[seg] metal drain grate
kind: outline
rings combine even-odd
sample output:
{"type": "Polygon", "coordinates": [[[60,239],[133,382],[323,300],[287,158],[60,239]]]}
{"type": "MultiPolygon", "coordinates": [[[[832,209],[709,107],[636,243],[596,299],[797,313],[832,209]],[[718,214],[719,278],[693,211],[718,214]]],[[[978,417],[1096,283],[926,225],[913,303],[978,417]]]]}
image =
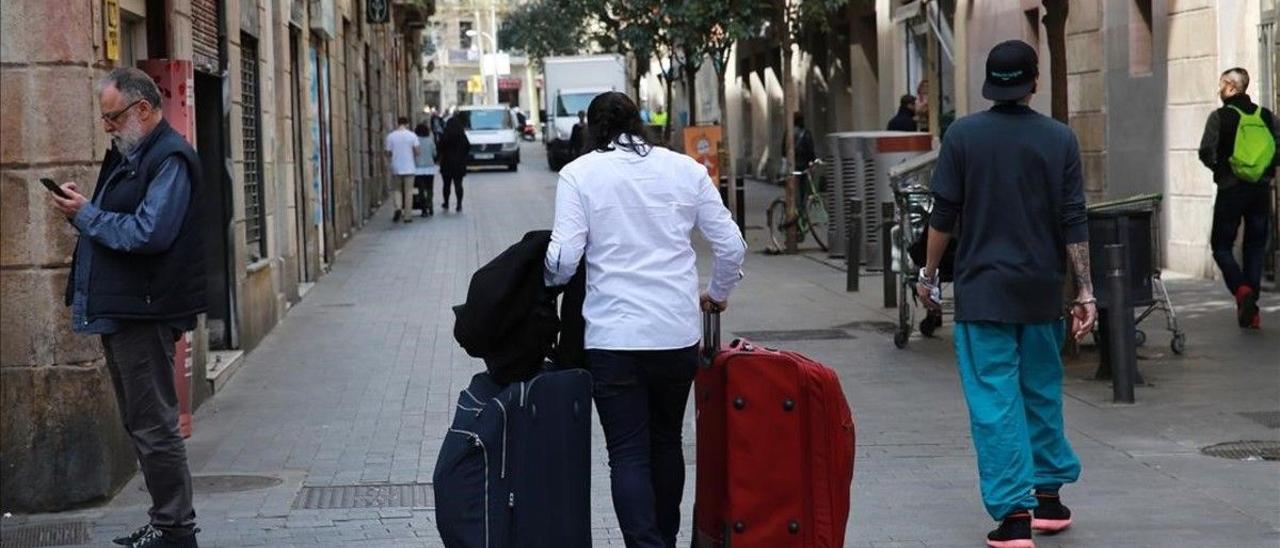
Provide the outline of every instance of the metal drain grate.
{"type": "Polygon", "coordinates": [[[90,540],[88,524],[84,522],[64,522],[35,525],[10,527],[4,527],[0,534],[0,548],[30,548],[54,546],[87,544],[90,540]]]}
{"type": "Polygon", "coordinates": [[[737,336],[752,341],[802,341],[852,339],[852,335],[845,331],[836,329],[812,329],[810,330],[777,330],[743,331],[733,332],[737,336]]]}
{"type": "Polygon", "coordinates": [[[372,484],[366,485],[332,486],[304,486],[293,503],[293,509],[346,509],[369,508],[394,508],[399,507],[428,508],[434,506],[434,498],[431,484],[372,484]]]}
{"type": "Polygon", "coordinates": [[[836,327],[857,331],[868,331],[886,334],[893,334],[896,329],[896,324],[888,321],[870,321],[865,320],[852,322],[836,327]]]}
{"type": "Polygon", "coordinates": [[[1257,460],[1280,461],[1280,441],[1236,441],[1209,446],[1201,449],[1201,453],[1214,457],[1238,460],[1257,461],[1257,460]]]}
{"type": "Polygon", "coordinates": [[[1280,429],[1280,411],[1261,411],[1257,412],[1242,412],[1237,414],[1272,429],[1280,429]]]}
{"type": "MultiPolygon", "coordinates": [[[[282,484],[283,480],[275,477],[250,475],[201,475],[192,477],[192,484],[194,492],[204,494],[241,492],[269,488],[282,484]]],[[[146,491],[146,485],[140,485],[138,491],[146,491]]]]}

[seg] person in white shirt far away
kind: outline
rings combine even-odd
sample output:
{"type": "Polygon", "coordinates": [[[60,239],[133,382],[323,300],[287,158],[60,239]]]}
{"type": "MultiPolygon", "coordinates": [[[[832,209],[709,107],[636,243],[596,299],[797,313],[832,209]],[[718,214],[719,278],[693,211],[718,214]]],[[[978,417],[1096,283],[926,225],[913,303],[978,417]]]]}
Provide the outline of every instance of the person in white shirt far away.
{"type": "Polygon", "coordinates": [[[593,376],[593,395],[606,437],[614,506],[628,548],[673,547],[679,527],[684,478],[681,432],[685,407],[697,364],[701,327],[699,311],[723,310],[740,280],[746,245],[705,168],[690,157],[650,145],[636,104],[625,93],[609,92],[596,97],[589,105],[585,154],[560,170],[553,231],[545,260],[546,281],[549,286],[565,285],[585,259],[586,293],[583,309],[587,360],[593,376]],[[710,283],[700,294],[695,252],[691,240],[692,231],[697,228],[715,255],[710,283]]]}
{"type": "Polygon", "coordinates": [[[398,128],[387,135],[385,148],[391,164],[391,171],[393,178],[393,192],[397,192],[399,196],[399,208],[394,213],[393,222],[402,221],[406,223],[412,222],[412,200],[416,170],[415,158],[419,149],[419,141],[417,135],[409,129],[410,120],[406,117],[399,117],[398,122],[398,128]]]}

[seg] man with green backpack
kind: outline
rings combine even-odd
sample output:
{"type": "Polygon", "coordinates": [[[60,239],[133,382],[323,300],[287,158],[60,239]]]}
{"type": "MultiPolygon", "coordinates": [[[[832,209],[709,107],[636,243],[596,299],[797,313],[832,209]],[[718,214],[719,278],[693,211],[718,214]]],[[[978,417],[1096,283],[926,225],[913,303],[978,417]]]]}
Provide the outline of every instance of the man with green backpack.
{"type": "Polygon", "coordinates": [[[1200,160],[1213,171],[1217,190],[1210,242],[1214,259],[1222,273],[1227,287],[1236,299],[1238,324],[1243,328],[1260,329],[1260,316],[1258,303],[1271,213],[1271,198],[1270,187],[1275,177],[1277,162],[1276,147],[1280,137],[1276,121],[1270,111],[1253,103],[1246,93],[1250,77],[1245,69],[1236,67],[1221,74],[1219,93],[1224,105],[1209,116],[1199,150],[1200,160]],[[1242,220],[1244,225],[1243,248],[1243,269],[1234,257],[1233,248],[1242,220]]]}

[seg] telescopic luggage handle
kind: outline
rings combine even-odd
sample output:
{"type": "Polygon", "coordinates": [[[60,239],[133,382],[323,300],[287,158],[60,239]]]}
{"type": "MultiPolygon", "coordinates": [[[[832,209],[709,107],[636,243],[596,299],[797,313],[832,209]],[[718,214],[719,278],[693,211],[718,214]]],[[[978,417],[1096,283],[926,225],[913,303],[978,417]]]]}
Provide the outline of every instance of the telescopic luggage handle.
{"type": "Polygon", "coordinates": [[[701,358],[703,367],[710,366],[715,356],[719,352],[721,345],[721,320],[719,311],[703,312],[703,333],[701,358]]]}

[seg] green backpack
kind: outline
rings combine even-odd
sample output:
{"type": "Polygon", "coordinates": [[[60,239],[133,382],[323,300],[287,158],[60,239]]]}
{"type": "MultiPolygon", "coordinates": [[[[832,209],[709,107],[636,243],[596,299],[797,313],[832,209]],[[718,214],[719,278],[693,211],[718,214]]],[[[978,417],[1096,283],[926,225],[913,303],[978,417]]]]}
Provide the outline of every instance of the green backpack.
{"type": "Polygon", "coordinates": [[[1229,159],[1229,164],[1234,174],[1242,180],[1252,183],[1258,182],[1272,162],[1276,153],[1276,143],[1273,135],[1262,118],[1262,108],[1258,107],[1252,115],[1234,106],[1230,106],[1240,114],[1240,120],[1237,128],[1233,154],[1229,159]]]}

